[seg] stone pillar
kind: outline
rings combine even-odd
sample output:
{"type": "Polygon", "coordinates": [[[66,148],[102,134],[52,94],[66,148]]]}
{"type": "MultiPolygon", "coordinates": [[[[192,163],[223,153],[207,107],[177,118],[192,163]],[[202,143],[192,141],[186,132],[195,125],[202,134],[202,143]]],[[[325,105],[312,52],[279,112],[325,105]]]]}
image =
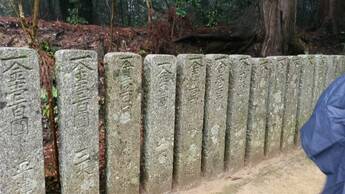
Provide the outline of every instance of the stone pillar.
{"type": "Polygon", "coordinates": [[[141,119],[142,71],[142,59],[140,55],[129,53],[110,53],[105,56],[105,67],[106,87],[106,117],[107,157],[107,166],[106,170],[107,184],[107,193],[122,194],[134,194],[139,193],[140,155],[140,139],[141,119]]]}
{"type": "Polygon", "coordinates": [[[78,193],[99,193],[99,161],[98,157],[99,153],[99,137],[98,128],[99,122],[98,113],[99,109],[98,102],[98,72],[97,55],[94,51],[72,50],[61,50],[55,53],[56,63],[56,75],[57,87],[59,94],[58,98],[59,116],[59,147],[61,194],[78,193]]]}
{"type": "Polygon", "coordinates": [[[174,132],[175,118],[175,106],[176,84],[176,57],[169,55],[149,55],[145,58],[144,65],[144,144],[142,154],[142,182],[144,193],[153,194],[158,194],[170,191],[172,185],[173,163],[174,132]]]}
{"type": "Polygon", "coordinates": [[[336,78],[340,77],[345,71],[344,67],[345,63],[343,65],[343,55],[335,55],[336,71],[336,78]]]}
{"type": "Polygon", "coordinates": [[[204,63],[204,55],[179,55],[177,58],[177,106],[175,134],[174,173],[174,186],[182,187],[191,185],[200,179],[201,175],[201,163],[202,141],[203,122],[204,114],[205,78],[206,80],[206,66],[204,63]]]}
{"type": "Polygon", "coordinates": [[[270,73],[270,64],[268,59],[264,58],[253,58],[252,61],[253,68],[252,69],[251,81],[250,98],[249,103],[248,126],[247,130],[245,160],[246,164],[252,164],[258,162],[264,158],[265,133],[266,127],[266,123],[267,121],[266,116],[268,109],[268,93],[270,73]]]}
{"type": "Polygon", "coordinates": [[[326,77],[325,80],[325,88],[326,88],[334,81],[336,77],[337,63],[337,57],[334,55],[326,55],[325,58],[326,77]]]}
{"type": "Polygon", "coordinates": [[[341,74],[344,74],[345,72],[345,55],[341,55],[339,61],[340,59],[341,67],[342,67],[341,74]]]}
{"type": "Polygon", "coordinates": [[[296,129],[298,106],[298,94],[300,85],[301,73],[301,59],[297,56],[288,57],[289,61],[287,79],[287,83],[285,97],[285,106],[283,122],[283,128],[281,144],[281,149],[284,151],[293,148],[295,143],[296,129]]]}
{"type": "Polygon", "coordinates": [[[282,130],[283,126],[284,106],[285,93],[287,81],[287,69],[289,61],[287,57],[271,57],[267,59],[270,61],[270,73],[269,90],[268,107],[267,122],[267,126],[265,146],[265,154],[270,157],[274,156],[278,154],[280,150],[280,143],[282,130]]]}
{"type": "Polygon", "coordinates": [[[315,65],[315,71],[314,88],[313,101],[315,106],[321,94],[324,89],[326,80],[326,71],[327,71],[325,63],[325,56],[321,55],[314,55],[315,65]]]}
{"type": "Polygon", "coordinates": [[[205,106],[204,130],[202,158],[202,171],[204,176],[209,177],[215,176],[224,171],[224,166],[225,141],[226,123],[227,105],[228,95],[229,73],[230,62],[228,55],[206,55],[205,60],[207,67],[206,87],[205,106]]]}
{"type": "Polygon", "coordinates": [[[245,148],[248,112],[250,85],[251,73],[252,65],[250,61],[250,56],[240,55],[230,55],[230,65],[229,90],[227,118],[226,138],[225,165],[226,169],[231,173],[233,173],[242,168],[244,165],[245,148]]]}
{"type": "Polygon", "coordinates": [[[314,110],[316,103],[316,93],[318,92],[317,83],[316,85],[318,77],[317,74],[317,66],[316,55],[306,55],[305,59],[306,57],[308,61],[308,64],[309,62],[311,67],[312,65],[313,71],[313,78],[312,85],[313,83],[312,92],[312,98],[311,102],[312,106],[312,110],[314,110]]]}
{"type": "Polygon", "coordinates": [[[296,145],[300,145],[300,135],[299,131],[308,120],[310,117],[313,111],[314,107],[313,106],[313,102],[309,99],[313,99],[314,76],[314,72],[315,64],[311,61],[313,60],[313,56],[309,55],[300,55],[301,65],[301,78],[299,86],[298,99],[297,125],[297,133],[295,137],[295,143],[296,145]]]}
{"type": "Polygon", "coordinates": [[[0,48],[0,80],[1,84],[0,91],[0,193],[8,194],[17,193],[30,193],[45,194],[45,189],[43,145],[40,93],[40,85],[39,62],[37,52],[31,49],[19,48],[0,48]]]}

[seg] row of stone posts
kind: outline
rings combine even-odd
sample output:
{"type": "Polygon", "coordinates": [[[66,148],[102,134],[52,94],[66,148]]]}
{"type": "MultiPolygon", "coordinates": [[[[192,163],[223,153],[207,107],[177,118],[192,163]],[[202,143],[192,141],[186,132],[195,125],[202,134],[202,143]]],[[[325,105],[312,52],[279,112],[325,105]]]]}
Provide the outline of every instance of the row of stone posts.
{"type": "MultiPolygon", "coordinates": [[[[299,145],[299,130],[309,117],[322,91],[337,77],[345,72],[345,56],[308,55],[281,57],[255,58],[242,55],[226,55],[218,54],[210,55],[186,54],[177,56],[165,55],[149,55],[143,61],[140,55],[129,53],[110,53],[105,56],[106,101],[105,105],[106,141],[106,193],[132,194],[139,193],[158,194],[168,192],[172,189],[185,188],[196,184],[203,178],[211,178],[226,172],[234,173],[244,166],[253,164],[299,145]]],[[[20,48],[0,48],[0,183],[0,193],[8,194],[17,193],[45,193],[43,147],[40,102],[40,89],[39,60],[36,52],[30,49],[20,48]]],[[[58,92],[59,157],[61,194],[80,193],[99,193],[100,186],[99,175],[99,126],[98,61],[95,51],[69,50],[61,50],[56,53],[56,80],[58,92]]]]}

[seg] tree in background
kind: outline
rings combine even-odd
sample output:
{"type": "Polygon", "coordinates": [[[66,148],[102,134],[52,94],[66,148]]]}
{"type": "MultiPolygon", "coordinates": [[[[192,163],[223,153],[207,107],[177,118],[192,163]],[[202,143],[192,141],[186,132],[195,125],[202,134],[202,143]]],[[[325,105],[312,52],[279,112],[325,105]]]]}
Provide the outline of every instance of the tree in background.
{"type": "Polygon", "coordinates": [[[34,48],[38,47],[37,43],[37,39],[38,23],[40,11],[40,0],[34,0],[34,3],[32,11],[33,15],[32,20],[30,25],[29,21],[26,19],[24,11],[24,2],[23,0],[19,0],[17,3],[17,5],[13,5],[15,12],[17,12],[17,16],[20,20],[22,29],[26,32],[29,38],[28,39],[29,45],[34,48]]]}
{"type": "Polygon", "coordinates": [[[40,8],[40,0],[35,0],[34,2],[33,13],[32,30],[32,35],[34,39],[35,42],[37,38],[38,23],[40,8]]]}
{"type": "Polygon", "coordinates": [[[148,15],[148,19],[147,21],[149,25],[152,23],[153,11],[153,9],[152,0],[146,0],[147,9],[148,15]]]}
{"type": "Polygon", "coordinates": [[[298,43],[296,36],[296,22],[297,4],[297,0],[262,0],[261,6],[262,12],[262,20],[264,28],[264,40],[262,46],[261,55],[264,56],[272,55],[291,54],[298,53],[298,46],[296,46],[298,43]]]}
{"type": "Polygon", "coordinates": [[[336,0],[320,0],[320,16],[321,26],[330,26],[330,29],[332,33],[336,34],[338,30],[337,31],[336,13],[336,0]]]}
{"type": "Polygon", "coordinates": [[[111,13],[110,28],[111,29],[110,36],[110,51],[114,50],[113,49],[113,45],[114,31],[114,23],[116,11],[116,0],[112,0],[111,9],[112,10],[111,13]]]}

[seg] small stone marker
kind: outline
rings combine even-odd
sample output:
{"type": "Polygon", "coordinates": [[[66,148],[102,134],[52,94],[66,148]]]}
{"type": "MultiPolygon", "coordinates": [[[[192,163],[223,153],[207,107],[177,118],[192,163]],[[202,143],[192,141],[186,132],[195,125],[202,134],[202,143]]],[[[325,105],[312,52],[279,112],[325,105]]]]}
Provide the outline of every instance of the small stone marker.
{"type": "Polygon", "coordinates": [[[140,55],[129,53],[110,53],[105,56],[106,80],[107,89],[106,92],[106,110],[107,164],[106,172],[107,176],[107,193],[122,194],[134,194],[139,193],[140,155],[140,140],[141,118],[141,96],[142,90],[141,86],[142,68],[142,59],[140,55]]]}
{"type": "Polygon", "coordinates": [[[301,58],[297,56],[290,56],[289,61],[287,79],[287,83],[285,97],[285,108],[283,122],[283,128],[281,145],[281,149],[284,151],[294,147],[295,143],[295,137],[297,129],[296,127],[298,107],[298,94],[300,85],[301,73],[301,58]]]}
{"type": "Polygon", "coordinates": [[[45,194],[45,182],[44,169],[43,145],[40,93],[40,85],[39,62],[37,52],[31,49],[21,48],[0,48],[0,80],[1,84],[0,91],[0,194],[25,194],[29,193],[40,194],[45,194]]]}
{"type": "Polygon", "coordinates": [[[245,147],[246,141],[246,136],[248,113],[248,109],[250,86],[251,73],[252,65],[250,60],[250,56],[240,55],[230,55],[230,71],[229,90],[227,119],[226,140],[225,163],[225,167],[230,173],[234,173],[236,171],[240,169],[244,166],[245,147]]]}
{"type": "Polygon", "coordinates": [[[204,63],[204,55],[194,55],[179,55],[177,58],[177,100],[176,126],[175,133],[174,184],[179,187],[184,186],[188,186],[199,180],[201,176],[201,163],[202,141],[203,122],[204,114],[204,100],[205,90],[206,70],[206,66],[204,63]]]}
{"type": "Polygon", "coordinates": [[[176,57],[169,55],[149,55],[145,58],[144,65],[144,107],[144,139],[142,170],[142,182],[144,193],[153,194],[158,194],[170,191],[172,185],[173,163],[174,136],[175,114],[176,77],[176,57]]]}
{"type": "Polygon", "coordinates": [[[95,194],[99,193],[99,167],[98,163],[99,147],[99,139],[98,126],[99,122],[98,113],[99,109],[98,104],[98,72],[97,55],[94,51],[72,50],[61,50],[55,53],[56,63],[56,71],[57,87],[59,94],[58,98],[59,116],[59,147],[61,194],[80,193],[89,193],[95,194]]]}
{"type": "Polygon", "coordinates": [[[206,89],[205,104],[203,148],[202,157],[202,171],[204,176],[209,177],[215,176],[224,171],[224,166],[225,141],[226,125],[227,104],[228,96],[229,74],[230,61],[228,55],[206,55],[205,62],[207,66],[206,89]]]}
{"type": "Polygon", "coordinates": [[[267,118],[266,120],[268,95],[269,81],[270,76],[269,73],[270,64],[268,59],[264,58],[254,58],[251,60],[253,65],[252,71],[249,107],[248,123],[246,145],[246,151],[245,160],[246,164],[250,164],[258,162],[264,158],[265,134],[266,126],[267,118]]]}
{"type": "Polygon", "coordinates": [[[301,65],[301,78],[299,87],[298,102],[297,123],[297,133],[295,136],[295,143],[296,145],[300,145],[300,135],[299,131],[307,121],[311,115],[314,107],[313,106],[313,102],[309,99],[313,99],[314,72],[315,64],[312,63],[313,57],[314,56],[306,55],[300,55],[301,65]]]}
{"type": "Polygon", "coordinates": [[[270,77],[269,90],[268,109],[267,126],[265,146],[265,154],[270,157],[274,156],[278,154],[280,150],[280,145],[281,135],[283,127],[284,105],[285,94],[288,62],[289,62],[288,57],[271,57],[267,59],[269,59],[271,64],[270,65],[270,77]]]}
{"type": "Polygon", "coordinates": [[[325,88],[326,88],[334,81],[336,76],[337,62],[337,57],[334,55],[326,55],[325,58],[326,73],[325,84],[325,88]]]}

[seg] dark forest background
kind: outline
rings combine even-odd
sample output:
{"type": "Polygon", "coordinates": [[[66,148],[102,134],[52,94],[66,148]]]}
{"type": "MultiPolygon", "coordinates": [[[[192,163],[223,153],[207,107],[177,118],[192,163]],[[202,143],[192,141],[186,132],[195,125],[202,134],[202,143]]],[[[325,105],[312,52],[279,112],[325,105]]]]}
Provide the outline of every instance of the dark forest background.
{"type": "MultiPolygon", "coordinates": [[[[91,24],[103,26],[108,26],[112,23],[113,27],[129,27],[138,28],[147,26],[162,31],[171,37],[160,37],[176,43],[198,44],[197,46],[203,47],[208,44],[208,52],[249,53],[254,53],[258,56],[309,53],[310,32],[316,32],[321,36],[327,36],[337,43],[337,50],[344,50],[345,36],[345,0],[340,0],[40,0],[40,19],[55,21],[62,21],[72,24],[91,24]]],[[[0,16],[15,16],[19,14],[15,11],[19,0],[0,0],[0,16]]],[[[23,4],[25,16],[30,16],[33,9],[34,0],[25,0],[23,4]]]]}

